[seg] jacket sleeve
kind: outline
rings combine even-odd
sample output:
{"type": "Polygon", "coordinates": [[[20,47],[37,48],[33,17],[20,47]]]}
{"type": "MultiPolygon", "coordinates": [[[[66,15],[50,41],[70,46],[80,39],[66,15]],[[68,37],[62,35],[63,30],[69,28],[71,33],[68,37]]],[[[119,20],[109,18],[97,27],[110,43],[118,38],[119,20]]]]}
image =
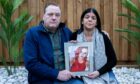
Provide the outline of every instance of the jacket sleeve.
{"type": "Polygon", "coordinates": [[[65,33],[67,39],[69,40],[67,41],[70,41],[72,34],[72,30],[71,32],[70,28],[66,27],[66,32],[65,30],[66,35],[65,33]]]}
{"type": "Polygon", "coordinates": [[[103,36],[105,44],[105,50],[107,58],[107,62],[102,68],[98,70],[100,74],[101,75],[107,72],[112,70],[112,68],[116,65],[117,61],[116,55],[114,49],[110,40],[107,35],[106,36],[103,32],[103,36]]]}
{"type": "Polygon", "coordinates": [[[44,78],[53,79],[53,80],[57,78],[59,71],[55,69],[54,69],[46,64],[41,63],[38,59],[39,58],[38,53],[39,52],[38,49],[39,45],[38,47],[36,40],[33,36],[33,32],[35,32],[30,30],[26,33],[26,36],[24,42],[23,51],[24,49],[24,61],[26,69],[30,72],[28,73],[30,73],[37,77],[44,78]]]}

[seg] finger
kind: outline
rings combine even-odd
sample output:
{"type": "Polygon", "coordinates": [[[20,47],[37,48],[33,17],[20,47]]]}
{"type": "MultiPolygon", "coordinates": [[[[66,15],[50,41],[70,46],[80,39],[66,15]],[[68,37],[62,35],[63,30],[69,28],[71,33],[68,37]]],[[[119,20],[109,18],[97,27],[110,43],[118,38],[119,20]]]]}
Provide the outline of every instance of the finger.
{"type": "Polygon", "coordinates": [[[69,79],[68,78],[63,81],[68,81],[69,79]]]}
{"type": "Polygon", "coordinates": [[[88,76],[94,76],[94,74],[88,74],[88,76]]]}
{"type": "Polygon", "coordinates": [[[77,41],[75,40],[72,40],[68,42],[72,43],[77,43],[77,41]]]}
{"type": "Polygon", "coordinates": [[[76,76],[72,74],[70,75],[74,78],[76,78],[76,76]]]}
{"type": "Polygon", "coordinates": [[[91,79],[95,77],[90,76],[86,76],[91,79]]]}
{"type": "Polygon", "coordinates": [[[71,73],[68,73],[67,75],[68,79],[71,79],[72,76],[71,73]]]}
{"type": "Polygon", "coordinates": [[[79,78],[81,78],[81,76],[76,76],[79,78]]]}
{"type": "Polygon", "coordinates": [[[87,76],[92,79],[97,77],[94,75],[90,76],[87,76]]]}
{"type": "Polygon", "coordinates": [[[66,75],[67,76],[63,76],[63,81],[68,81],[70,78],[66,75]]]}

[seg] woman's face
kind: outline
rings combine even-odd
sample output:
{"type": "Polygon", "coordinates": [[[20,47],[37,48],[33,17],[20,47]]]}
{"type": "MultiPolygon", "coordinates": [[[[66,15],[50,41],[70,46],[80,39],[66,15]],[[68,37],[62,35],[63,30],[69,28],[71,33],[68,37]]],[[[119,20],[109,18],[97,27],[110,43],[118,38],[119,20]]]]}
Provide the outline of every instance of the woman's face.
{"type": "Polygon", "coordinates": [[[85,15],[82,22],[84,29],[89,30],[93,30],[97,24],[97,19],[96,15],[92,12],[90,12],[86,14],[85,15]]]}
{"type": "Polygon", "coordinates": [[[83,58],[87,57],[88,52],[86,48],[84,48],[80,51],[82,52],[78,55],[83,58]]]}

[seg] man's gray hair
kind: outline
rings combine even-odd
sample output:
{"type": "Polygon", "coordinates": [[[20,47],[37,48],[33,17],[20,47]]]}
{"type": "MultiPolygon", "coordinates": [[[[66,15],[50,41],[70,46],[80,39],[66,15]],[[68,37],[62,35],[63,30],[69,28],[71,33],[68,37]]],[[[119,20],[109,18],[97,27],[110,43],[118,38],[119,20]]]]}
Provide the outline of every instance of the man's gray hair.
{"type": "Polygon", "coordinates": [[[57,3],[53,2],[49,2],[51,3],[46,3],[45,7],[44,8],[44,14],[46,12],[46,8],[51,5],[60,7],[57,3]]]}

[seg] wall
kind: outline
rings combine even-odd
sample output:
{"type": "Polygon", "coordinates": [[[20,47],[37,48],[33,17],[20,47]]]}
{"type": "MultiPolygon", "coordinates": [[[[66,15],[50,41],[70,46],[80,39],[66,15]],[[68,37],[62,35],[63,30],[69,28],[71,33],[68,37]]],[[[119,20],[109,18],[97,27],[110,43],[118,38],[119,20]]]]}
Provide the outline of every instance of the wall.
{"type": "MultiPolygon", "coordinates": [[[[34,26],[39,23],[40,20],[42,19],[43,11],[45,3],[48,3],[53,1],[59,4],[61,8],[62,12],[62,17],[61,21],[66,23],[71,30],[74,31],[79,28],[80,18],[81,14],[83,10],[89,7],[93,7],[97,9],[101,18],[102,26],[103,30],[107,31],[109,33],[110,37],[111,40],[115,49],[115,53],[116,51],[118,61],[135,61],[135,51],[134,47],[131,46],[127,41],[122,39],[119,35],[121,34],[115,31],[114,30],[114,29],[124,27],[126,27],[127,23],[133,23],[133,21],[126,19],[117,15],[117,14],[122,12],[125,13],[129,13],[131,14],[128,10],[122,7],[120,0],[25,0],[21,7],[15,12],[14,16],[13,14],[13,19],[17,17],[20,14],[22,10],[27,10],[34,18],[28,26],[28,28],[32,26],[34,26]]],[[[2,52],[6,54],[6,50],[5,50],[0,41],[0,54],[2,54],[2,52]]],[[[137,5],[138,0],[133,0],[133,3],[134,1],[137,5]]]]}

